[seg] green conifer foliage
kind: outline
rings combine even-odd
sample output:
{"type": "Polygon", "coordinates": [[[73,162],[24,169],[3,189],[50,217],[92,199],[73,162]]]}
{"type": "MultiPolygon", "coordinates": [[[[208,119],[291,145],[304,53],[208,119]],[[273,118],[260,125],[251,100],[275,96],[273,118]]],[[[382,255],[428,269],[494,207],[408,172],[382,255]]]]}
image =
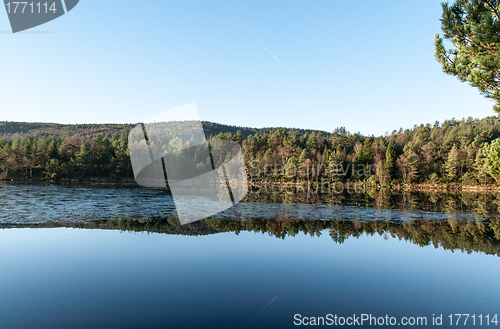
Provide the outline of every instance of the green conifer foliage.
{"type": "Polygon", "coordinates": [[[306,160],[307,159],[310,157],[310,154],[307,149],[304,149],[300,155],[299,158],[299,164],[303,164],[306,160]]]}
{"type": "Polygon", "coordinates": [[[389,172],[389,176],[392,177],[394,174],[395,165],[396,161],[396,155],[392,142],[390,142],[387,148],[386,154],[385,157],[386,157],[385,164],[386,167],[389,172]]]}
{"type": "Polygon", "coordinates": [[[447,3],[442,4],[443,11],[441,21],[441,25],[444,38],[452,43],[454,47],[450,49],[446,49],[442,38],[436,34],[435,43],[435,56],[442,66],[444,72],[455,76],[463,82],[467,82],[480,90],[481,94],[496,101],[494,110],[500,113],[500,24],[500,5],[498,0],[456,0],[451,6],[447,3]]]}
{"type": "Polygon", "coordinates": [[[484,165],[485,170],[498,182],[500,179],[500,139],[496,139],[489,145],[485,144],[483,148],[483,152],[485,156],[484,165]]]}
{"type": "Polygon", "coordinates": [[[448,178],[452,181],[456,179],[457,178],[459,162],[459,154],[457,149],[455,145],[454,144],[451,150],[448,155],[445,165],[448,176],[448,178]]]}

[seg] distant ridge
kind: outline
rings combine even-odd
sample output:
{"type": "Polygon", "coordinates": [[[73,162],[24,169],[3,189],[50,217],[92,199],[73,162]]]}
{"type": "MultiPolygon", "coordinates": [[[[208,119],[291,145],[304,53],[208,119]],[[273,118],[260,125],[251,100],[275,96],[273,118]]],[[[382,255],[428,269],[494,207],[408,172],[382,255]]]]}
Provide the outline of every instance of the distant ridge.
{"type": "MultiPolygon", "coordinates": [[[[117,134],[131,130],[136,124],[68,124],[46,123],[10,122],[0,122],[0,135],[7,136],[18,137],[24,135],[28,135],[41,137],[50,135],[55,136],[78,136],[88,138],[92,138],[99,134],[110,137],[117,134]]],[[[300,135],[313,132],[321,132],[324,137],[329,137],[330,133],[323,131],[308,129],[287,128],[279,127],[262,128],[240,127],[204,121],[202,123],[207,138],[222,133],[227,133],[236,134],[239,129],[245,138],[256,133],[269,133],[281,129],[285,129],[288,131],[295,131],[300,135]]]]}
{"type": "Polygon", "coordinates": [[[245,138],[251,135],[258,133],[270,133],[276,131],[280,129],[284,129],[290,132],[295,131],[301,135],[309,134],[313,132],[319,133],[320,132],[324,137],[328,137],[332,134],[327,132],[318,130],[280,127],[253,128],[228,125],[204,121],[202,123],[205,133],[207,137],[214,136],[220,133],[225,133],[229,132],[235,135],[239,129],[245,138]]]}
{"type": "Polygon", "coordinates": [[[23,122],[4,122],[0,122],[0,135],[18,137],[22,135],[29,135],[41,137],[50,135],[57,136],[71,136],[75,135],[83,137],[94,137],[99,134],[106,136],[110,136],[123,131],[128,131],[134,126],[130,124],[77,124],[73,125],[69,124],[45,123],[41,123],[37,122],[33,123],[23,122]]]}

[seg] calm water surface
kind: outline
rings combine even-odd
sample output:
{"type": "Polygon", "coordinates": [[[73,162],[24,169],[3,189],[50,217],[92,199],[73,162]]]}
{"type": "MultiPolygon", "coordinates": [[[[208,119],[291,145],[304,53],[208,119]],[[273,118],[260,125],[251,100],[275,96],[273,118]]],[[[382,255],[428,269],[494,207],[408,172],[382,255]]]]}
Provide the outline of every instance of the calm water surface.
{"type": "Polygon", "coordinates": [[[346,317],[366,313],[374,316],[411,317],[427,317],[431,328],[433,315],[443,314],[443,325],[449,326],[448,314],[461,313],[491,315],[500,313],[499,250],[500,224],[495,216],[460,213],[441,213],[418,210],[406,211],[337,205],[243,203],[214,218],[181,227],[175,223],[175,211],[168,195],[161,191],[149,190],[0,184],[0,299],[0,328],[293,328],[295,313],[305,317],[335,315],[346,317]]]}

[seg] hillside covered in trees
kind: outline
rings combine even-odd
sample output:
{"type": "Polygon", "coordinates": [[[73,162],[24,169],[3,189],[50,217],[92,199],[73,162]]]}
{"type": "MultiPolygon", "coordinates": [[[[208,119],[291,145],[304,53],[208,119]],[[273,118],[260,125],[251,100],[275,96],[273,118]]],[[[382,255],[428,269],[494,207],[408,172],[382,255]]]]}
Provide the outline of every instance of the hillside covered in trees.
{"type": "MultiPolygon", "coordinates": [[[[0,135],[6,137],[18,137],[28,135],[40,137],[53,136],[77,136],[87,138],[95,137],[99,134],[103,137],[111,137],[118,133],[131,130],[137,124],[67,124],[47,123],[13,122],[4,121],[0,123],[0,135]]],[[[259,133],[271,133],[281,128],[254,128],[233,126],[204,121],[201,122],[206,136],[214,136],[220,133],[227,133],[236,134],[239,130],[244,137],[259,133]]],[[[301,135],[311,133],[315,130],[297,129],[287,129],[295,131],[301,135]]],[[[324,135],[328,136],[328,133],[322,132],[324,135]]]]}
{"type": "MultiPolygon", "coordinates": [[[[384,136],[364,136],[358,133],[351,133],[342,128],[335,129],[332,133],[282,128],[259,129],[236,127],[204,122],[205,134],[211,138],[237,141],[242,147],[249,177],[253,181],[309,181],[348,182],[360,181],[381,185],[428,183],[433,184],[447,183],[465,185],[486,185],[495,183],[498,149],[495,140],[500,138],[500,121],[496,116],[482,119],[450,120],[440,123],[415,126],[410,129],[395,131],[384,136]]],[[[128,133],[134,125],[63,125],[1,122],[0,127],[0,179],[15,180],[81,180],[97,178],[114,179],[133,178],[128,149],[128,133]]]]}

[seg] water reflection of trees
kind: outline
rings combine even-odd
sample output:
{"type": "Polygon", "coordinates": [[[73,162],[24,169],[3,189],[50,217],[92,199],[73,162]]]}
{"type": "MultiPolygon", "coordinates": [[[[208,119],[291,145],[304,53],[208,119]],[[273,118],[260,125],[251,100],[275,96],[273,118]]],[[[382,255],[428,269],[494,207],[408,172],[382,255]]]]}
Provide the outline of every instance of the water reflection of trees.
{"type": "Polygon", "coordinates": [[[249,193],[244,201],[249,202],[278,203],[285,203],[290,204],[294,203],[313,204],[346,205],[379,208],[377,209],[418,210],[452,213],[456,212],[477,214],[480,215],[500,215],[500,194],[488,192],[457,192],[437,190],[415,191],[404,190],[400,191],[385,189],[368,189],[360,193],[345,193],[341,194],[335,193],[326,194],[314,193],[249,193]]]}
{"type": "MultiPolygon", "coordinates": [[[[280,239],[291,238],[300,234],[305,234],[313,237],[327,234],[336,243],[342,243],[351,238],[357,238],[363,235],[387,237],[388,236],[413,243],[421,247],[430,245],[447,250],[467,252],[482,252],[486,254],[500,256],[500,219],[496,218],[486,221],[457,221],[453,220],[441,221],[425,220],[399,221],[343,221],[339,220],[269,219],[230,220],[215,218],[206,219],[186,225],[180,225],[177,218],[153,218],[140,220],[120,219],[72,223],[48,223],[23,227],[64,227],[108,229],[136,232],[161,233],[166,234],[196,236],[232,232],[238,234],[245,231],[270,235],[280,239]]],[[[4,227],[13,227],[13,225],[4,225],[4,227]]]]}

